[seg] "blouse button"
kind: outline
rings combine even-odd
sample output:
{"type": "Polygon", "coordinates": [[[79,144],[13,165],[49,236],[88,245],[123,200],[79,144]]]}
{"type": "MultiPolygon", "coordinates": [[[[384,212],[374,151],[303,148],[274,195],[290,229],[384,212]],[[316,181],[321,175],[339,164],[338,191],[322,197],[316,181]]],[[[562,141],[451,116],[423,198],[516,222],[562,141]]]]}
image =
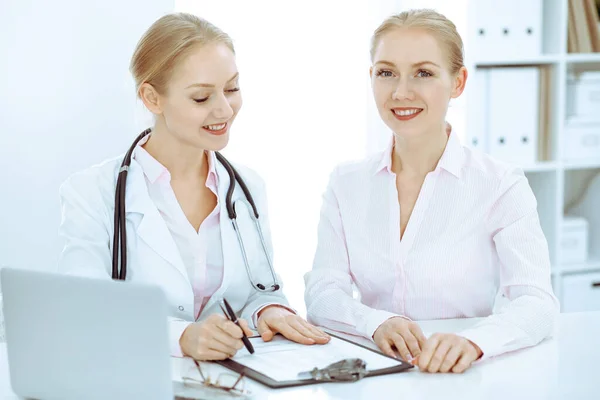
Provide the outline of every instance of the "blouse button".
{"type": "Polygon", "coordinates": [[[184,307],[183,306],[179,306],[178,308],[180,311],[184,311],[184,307]]]}

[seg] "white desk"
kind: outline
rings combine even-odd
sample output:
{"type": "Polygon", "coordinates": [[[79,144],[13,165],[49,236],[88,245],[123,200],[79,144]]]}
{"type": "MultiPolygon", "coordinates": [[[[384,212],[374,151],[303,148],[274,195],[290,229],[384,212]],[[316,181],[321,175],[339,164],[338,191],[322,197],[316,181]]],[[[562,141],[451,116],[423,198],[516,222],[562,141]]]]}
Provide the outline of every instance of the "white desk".
{"type": "MultiPolygon", "coordinates": [[[[296,388],[273,390],[249,380],[248,385],[258,399],[312,399],[375,399],[398,398],[414,400],[419,399],[475,399],[479,400],[506,399],[600,399],[600,312],[561,314],[556,336],[535,347],[518,351],[488,360],[475,365],[462,375],[448,374],[425,374],[415,369],[399,374],[368,378],[353,384],[322,384],[296,388]]],[[[425,332],[453,332],[473,324],[475,319],[419,322],[425,332]]],[[[10,388],[5,344],[0,344],[0,399],[19,399],[10,388]]],[[[174,380],[180,379],[180,372],[190,360],[182,359],[172,359],[174,380]]]]}

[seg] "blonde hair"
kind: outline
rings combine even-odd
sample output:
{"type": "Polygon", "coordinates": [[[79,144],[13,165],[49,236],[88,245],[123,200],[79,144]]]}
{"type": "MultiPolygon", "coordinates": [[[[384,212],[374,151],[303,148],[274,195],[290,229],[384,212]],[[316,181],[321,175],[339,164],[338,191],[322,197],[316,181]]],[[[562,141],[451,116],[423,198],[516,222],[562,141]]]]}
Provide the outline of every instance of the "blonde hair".
{"type": "Polygon", "coordinates": [[[457,74],[460,68],[464,66],[464,53],[463,42],[453,22],[448,19],[443,15],[434,10],[428,9],[413,9],[388,17],[375,31],[371,39],[371,47],[370,51],[371,61],[373,61],[376,49],[383,35],[391,30],[395,28],[416,28],[425,30],[434,36],[440,43],[447,53],[452,74],[457,74]]]}
{"type": "Polygon", "coordinates": [[[175,67],[182,58],[196,45],[204,45],[212,43],[223,43],[234,52],[234,48],[231,38],[225,33],[209,22],[192,14],[184,13],[172,13],[164,16],[154,22],[141,38],[136,47],[130,63],[130,71],[135,81],[138,97],[140,87],[145,83],[149,83],[160,93],[166,93],[167,84],[175,67]]]}

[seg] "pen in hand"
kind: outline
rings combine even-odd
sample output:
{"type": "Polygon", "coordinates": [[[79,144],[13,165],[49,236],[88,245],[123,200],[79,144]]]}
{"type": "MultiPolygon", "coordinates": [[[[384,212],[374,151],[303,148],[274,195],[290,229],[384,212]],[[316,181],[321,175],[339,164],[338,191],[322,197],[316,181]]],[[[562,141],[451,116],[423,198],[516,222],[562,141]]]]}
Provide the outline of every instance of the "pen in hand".
{"type": "Polygon", "coordinates": [[[242,340],[246,348],[250,354],[253,354],[255,351],[250,341],[246,335],[238,320],[237,316],[229,304],[226,299],[223,298],[220,303],[221,308],[226,317],[239,327],[242,331],[242,340]]]}

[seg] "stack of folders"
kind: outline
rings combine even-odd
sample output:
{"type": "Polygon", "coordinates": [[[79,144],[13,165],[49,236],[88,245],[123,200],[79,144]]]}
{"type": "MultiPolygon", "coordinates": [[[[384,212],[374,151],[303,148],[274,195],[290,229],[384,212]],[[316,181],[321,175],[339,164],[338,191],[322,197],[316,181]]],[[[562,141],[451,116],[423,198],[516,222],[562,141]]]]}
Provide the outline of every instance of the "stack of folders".
{"type": "Polygon", "coordinates": [[[543,67],[505,67],[501,68],[482,68],[475,71],[473,82],[473,96],[477,97],[476,125],[477,137],[478,148],[503,161],[525,167],[548,159],[548,147],[549,113],[551,94],[549,90],[550,71],[543,67]]]}
{"type": "Polygon", "coordinates": [[[584,71],[569,75],[567,85],[567,118],[565,126],[564,155],[564,160],[599,159],[600,157],[600,71],[584,71]]]}
{"type": "Polygon", "coordinates": [[[473,39],[469,47],[479,60],[501,60],[524,59],[539,56],[542,52],[542,30],[543,0],[504,0],[500,1],[494,0],[477,0],[469,3],[468,14],[468,20],[472,21],[469,28],[469,37],[473,39]]]}
{"type": "Polygon", "coordinates": [[[581,53],[600,52],[600,20],[599,16],[600,0],[569,0],[568,42],[568,51],[571,53],[581,53]]]}

